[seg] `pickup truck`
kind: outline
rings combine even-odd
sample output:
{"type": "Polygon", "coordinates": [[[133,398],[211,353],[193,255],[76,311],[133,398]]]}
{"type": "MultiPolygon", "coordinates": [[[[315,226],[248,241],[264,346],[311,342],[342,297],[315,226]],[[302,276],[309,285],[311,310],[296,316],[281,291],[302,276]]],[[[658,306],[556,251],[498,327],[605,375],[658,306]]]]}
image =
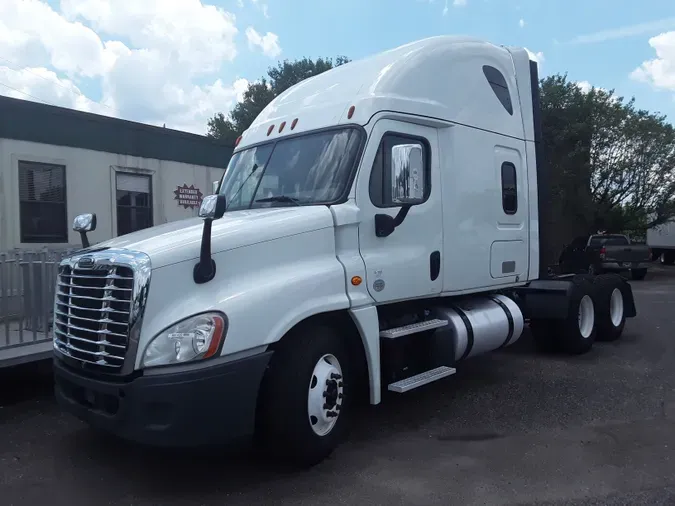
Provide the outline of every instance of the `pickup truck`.
{"type": "Polygon", "coordinates": [[[565,273],[573,273],[586,272],[590,274],[599,274],[603,272],[619,273],[629,271],[632,279],[637,280],[643,280],[647,273],[651,256],[650,248],[646,245],[632,244],[627,236],[618,234],[596,234],[582,236],[575,238],[570,245],[563,249],[559,261],[561,271],[565,273]]]}

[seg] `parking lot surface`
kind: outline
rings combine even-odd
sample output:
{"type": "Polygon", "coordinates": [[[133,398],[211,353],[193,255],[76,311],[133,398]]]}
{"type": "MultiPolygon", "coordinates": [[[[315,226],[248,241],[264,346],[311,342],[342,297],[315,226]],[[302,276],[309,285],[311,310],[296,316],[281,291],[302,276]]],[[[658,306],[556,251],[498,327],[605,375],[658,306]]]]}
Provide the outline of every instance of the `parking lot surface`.
{"type": "Polygon", "coordinates": [[[299,474],[281,470],[249,454],[215,457],[144,449],[103,437],[68,415],[60,413],[52,398],[49,363],[0,372],[0,504],[5,505],[226,505],[281,504],[285,505],[344,504],[356,505],[585,504],[675,505],[675,270],[656,266],[644,282],[633,282],[639,317],[628,321],[622,341],[597,344],[590,353],[579,357],[537,354],[527,333],[516,345],[504,351],[480,357],[461,365],[455,376],[406,394],[387,394],[381,406],[365,407],[358,413],[350,439],[330,459],[311,470],[299,474]]]}

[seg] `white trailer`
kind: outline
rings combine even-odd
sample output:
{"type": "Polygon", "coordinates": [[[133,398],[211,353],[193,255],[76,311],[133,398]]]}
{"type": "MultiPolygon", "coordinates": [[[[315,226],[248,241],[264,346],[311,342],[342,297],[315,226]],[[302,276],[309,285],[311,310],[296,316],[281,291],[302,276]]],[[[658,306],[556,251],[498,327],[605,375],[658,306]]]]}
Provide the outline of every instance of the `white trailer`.
{"type": "Polygon", "coordinates": [[[657,226],[647,230],[647,244],[650,248],[652,252],[652,259],[658,259],[663,265],[673,265],[675,262],[675,220],[671,220],[666,223],[657,226]]]}
{"type": "MultiPolygon", "coordinates": [[[[270,452],[301,465],[312,465],[327,457],[343,438],[356,400],[362,392],[373,405],[381,402],[383,390],[402,393],[453,374],[465,359],[515,343],[528,323],[538,344],[576,354],[588,351],[596,339],[619,339],[626,319],[636,314],[631,288],[619,275],[551,277],[539,254],[546,235],[547,172],[542,163],[537,66],[524,49],[498,46],[471,38],[441,36],[415,42],[329,71],[290,88],[267,106],[240,139],[216,193],[203,201],[201,217],[162,225],[89,247],[61,263],[55,302],[54,359],[57,399],[63,408],[97,427],[127,439],[165,446],[215,445],[253,436],[270,452]]],[[[93,217],[84,215],[73,226],[85,236],[93,217]]]]}

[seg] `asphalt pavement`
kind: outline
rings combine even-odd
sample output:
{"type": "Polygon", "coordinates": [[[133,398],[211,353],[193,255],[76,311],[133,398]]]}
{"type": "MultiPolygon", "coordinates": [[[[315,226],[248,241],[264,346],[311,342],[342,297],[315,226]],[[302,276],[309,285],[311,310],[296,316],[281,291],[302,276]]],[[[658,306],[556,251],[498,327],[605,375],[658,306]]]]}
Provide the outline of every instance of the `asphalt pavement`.
{"type": "Polygon", "coordinates": [[[537,354],[528,334],[510,349],[465,362],[454,376],[407,394],[386,394],[382,405],[360,409],[349,441],[328,460],[313,469],[302,473],[281,470],[251,454],[210,456],[151,450],[109,439],[60,411],[53,401],[49,364],[41,364],[0,372],[0,504],[4,506],[35,505],[242,505],[265,504],[296,505],[433,505],[513,504],[648,505],[675,505],[675,268],[655,267],[643,282],[633,282],[639,317],[628,321],[623,338],[615,343],[598,343],[590,353],[579,357],[537,354]]]}

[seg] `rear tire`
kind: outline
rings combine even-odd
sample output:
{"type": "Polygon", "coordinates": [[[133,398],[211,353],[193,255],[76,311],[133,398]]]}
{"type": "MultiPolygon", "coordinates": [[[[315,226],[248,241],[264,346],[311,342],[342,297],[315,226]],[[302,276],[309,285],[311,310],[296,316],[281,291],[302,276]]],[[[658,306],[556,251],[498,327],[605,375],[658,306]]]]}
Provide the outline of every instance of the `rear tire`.
{"type": "Polygon", "coordinates": [[[566,352],[572,354],[582,354],[587,352],[591,349],[596,338],[595,302],[597,298],[595,288],[591,280],[581,277],[576,277],[572,280],[573,286],[570,294],[567,318],[559,322],[557,329],[562,349],[566,352]]]}
{"type": "Polygon", "coordinates": [[[351,375],[350,358],[344,341],[332,327],[320,324],[303,326],[284,339],[274,354],[262,383],[256,420],[258,441],[268,453],[279,460],[297,467],[306,468],[317,464],[329,456],[342,441],[345,435],[351,413],[351,375]]]}
{"type": "Polygon", "coordinates": [[[647,272],[647,269],[632,269],[631,272],[631,279],[634,280],[644,280],[646,276],[647,272]]]}
{"type": "Polygon", "coordinates": [[[596,277],[594,283],[598,290],[597,297],[596,315],[597,327],[597,340],[606,342],[615,341],[620,338],[623,332],[626,320],[625,311],[625,302],[623,292],[623,281],[619,275],[613,274],[609,274],[596,277]]]}

